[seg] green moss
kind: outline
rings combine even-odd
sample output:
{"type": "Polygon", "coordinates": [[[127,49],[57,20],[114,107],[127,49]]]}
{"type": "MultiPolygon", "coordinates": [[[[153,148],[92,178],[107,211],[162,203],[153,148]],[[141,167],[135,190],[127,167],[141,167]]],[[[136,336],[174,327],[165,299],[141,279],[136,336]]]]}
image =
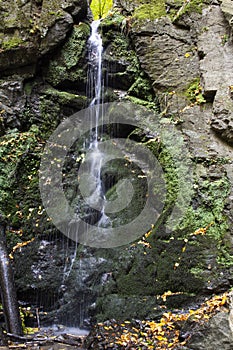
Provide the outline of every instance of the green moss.
{"type": "Polygon", "coordinates": [[[86,72],[83,68],[86,51],[86,43],[90,33],[90,29],[89,24],[81,23],[74,27],[72,32],[69,38],[65,44],[59,52],[54,58],[50,60],[49,65],[47,69],[46,76],[47,80],[51,85],[56,86],[62,82],[62,81],[67,80],[78,82],[84,82],[86,78],[86,72]]]}
{"type": "Polygon", "coordinates": [[[44,92],[49,98],[49,96],[59,103],[61,105],[74,105],[78,107],[80,109],[84,108],[86,106],[86,102],[87,100],[86,96],[78,95],[70,93],[64,91],[60,91],[50,87],[45,90],[44,92]]]}
{"type": "Polygon", "coordinates": [[[197,13],[202,13],[203,4],[203,0],[192,0],[185,6],[184,13],[196,12],[197,13]]]}
{"type": "Polygon", "coordinates": [[[21,38],[17,37],[11,37],[13,38],[9,38],[9,39],[2,42],[1,47],[5,50],[9,50],[15,48],[19,46],[23,43],[23,40],[21,38]]]}
{"type": "Polygon", "coordinates": [[[137,97],[141,99],[147,100],[149,102],[154,102],[154,95],[150,81],[142,74],[135,80],[135,81],[132,85],[128,91],[129,95],[132,95],[137,97]]]}
{"type": "Polygon", "coordinates": [[[195,197],[198,202],[198,206],[194,208],[190,206],[185,215],[179,227],[181,230],[185,230],[190,234],[200,228],[209,226],[205,236],[207,249],[212,249],[213,253],[216,257],[218,263],[226,267],[233,265],[233,257],[230,253],[231,246],[228,244],[227,234],[228,236],[229,223],[224,211],[227,197],[228,197],[230,189],[230,185],[227,178],[224,174],[221,178],[216,180],[208,179],[199,182],[198,186],[198,193],[195,197]],[[213,248],[210,247],[214,244],[213,248]]]}
{"type": "Polygon", "coordinates": [[[125,18],[121,13],[115,11],[109,14],[101,21],[100,28],[104,29],[102,30],[108,29],[114,27],[112,28],[117,28],[122,29],[124,24],[125,18]]]}
{"type": "Polygon", "coordinates": [[[146,100],[141,99],[133,96],[127,96],[127,99],[131,101],[132,103],[137,104],[141,106],[143,106],[149,109],[156,111],[158,111],[158,105],[156,101],[154,102],[150,102],[146,100]]]}
{"type": "Polygon", "coordinates": [[[40,125],[40,129],[43,134],[43,138],[47,139],[55,128],[56,128],[60,121],[60,118],[61,108],[58,103],[51,98],[50,99],[45,95],[41,95],[40,100],[40,107],[39,105],[41,117],[40,125]]]}
{"type": "Polygon", "coordinates": [[[111,32],[105,34],[104,41],[104,45],[107,46],[110,44],[111,52],[111,56],[114,57],[114,61],[116,60],[120,60],[124,59],[124,60],[129,62],[130,64],[134,66],[135,71],[139,71],[139,64],[134,50],[132,50],[129,39],[125,37],[123,33],[113,31],[109,31],[111,32]]]}
{"type": "Polygon", "coordinates": [[[59,18],[65,14],[63,10],[61,10],[61,3],[55,0],[45,0],[47,1],[43,1],[42,7],[40,20],[39,24],[39,28],[43,33],[43,29],[49,27],[53,25],[53,24],[56,20],[56,18],[59,18]]]}
{"type": "MultiPolygon", "coordinates": [[[[36,223],[37,222],[31,222],[29,214],[32,216],[29,208],[38,208],[40,200],[38,185],[38,170],[42,145],[38,146],[38,127],[33,127],[27,132],[20,133],[17,129],[0,138],[0,144],[1,165],[0,170],[0,212],[10,221],[10,230],[14,233],[23,228],[21,235],[25,234],[25,237],[30,237],[31,232],[36,223]],[[27,230],[23,230],[27,227],[27,230]]],[[[15,240],[11,238],[10,241],[15,244],[15,240]]],[[[8,235],[11,236],[11,231],[8,235]]],[[[17,236],[16,242],[19,238],[17,236]]]]}
{"type": "Polygon", "coordinates": [[[226,233],[228,226],[227,220],[224,214],[225,201],[229,193],[230,186],[227,178],[225,176],[215,181],[207,179],[201,182],[197,185],[198,189],[198,195],[197,199],[199,204],[197,208],[190,207],[186,215],[183,220],[182,226],[189,226],[192,233],[196,230],[201,227],[205,227],[208,225],[212,224],[209,228],[207,234],[212,238],[217,240],[221,240],[226,233]]]}
{"type": "Polygon", "coordinates": [[[165,0],[154,0],[152,1],[151,1],[147,4],[143,4],[137,7],[134,12],[132,17],[138,20],[143,21],[147,19],[152,20],[154,20],[161,17],[166,16],[165,0]]]}

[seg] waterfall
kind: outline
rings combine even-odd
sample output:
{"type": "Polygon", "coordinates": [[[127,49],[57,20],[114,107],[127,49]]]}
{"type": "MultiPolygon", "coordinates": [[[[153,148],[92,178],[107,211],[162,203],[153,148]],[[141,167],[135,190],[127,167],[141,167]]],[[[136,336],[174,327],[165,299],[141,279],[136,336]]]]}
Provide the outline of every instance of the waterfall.
{"type": "Polygon", "coordinates": [[[111,224],[109,219],[105,213],[105,198],[101,178],[101,168],[104,156],[104,155],[99,148],[99,143],[101,140],[102,129],[99,130],[99,125],[101,121],[101,109],[100,107],[103,102],[104,80],[102,76],[102,55],[103,49],[101,36],[98,31],[100,20],[92,21],[91,28],[91,34],[88,43],[88,66],[87,95],[91,100],[88,111],[90,122],[90,129],[92,132],[88,140],[86,140],[85,145],[88,149],[90,156],[90,172],[92,181],[91,188],[87,202],[91,208],[97,208],[100,212],[98,226],[103,227],[109,226],[111,224]]]}
{"type": "Polygon", "coordinates": [[[102,39],[98,31],[100,20],[92,21],[91,28],[91,34],[88,41],[88,63],[87,86],[87,96],[91,101],[89,107],[96,106],[95,108],[89,108],[88,110],[90,122],[90,129],[94,128],[94,132],[90,136],[89,145],[85,144],[91,149],[98,149],[98,140],[99,134],[98,129],[98,125],[100,114],[100,110],[99,106],[103,99],[102,96],[103,85],[102,74],[102,54],[103,48],[102,43],[102,39]]]}
{"type": "MultiPolygon", "coordinates": [[[[59,328],[61,324],[67,327],[89,327],[89,317],[95,312],[95,301],[102,284],[98,270],[99,266],[105,266],[108,260],[95,254],[92,247],[79,244],[80,240],[69,240],[73,233],[78,237],[88,227],[90,235],[92,235],[92,226],[98,232],[92,238],[98,240],[105,228],[112,227],[110,218],[105,214],[105,206],[107,209],[107,201],[104,194],[107,193],[110,181],[107,174],[108,169],[106,165],[109,159],[107,152],[103,146],[111,131],[103,123],[104,118],[102,105],[104,101],[104,78],[102,72],[102,56],[103,48],[101,36],[98,31],[100,20],[91,22],[91,34],[87,42],[87,75],[86,94],[89,101],[89,107],[83,110],[82,119],[85,123],[85,127],[80,134],[75,135],[76,139],[71,138],[72,143],[67,153],[62,168],[62,191],[65,195],[74,215],[66,227],[67,233],[62,240],[59,235],[55,237],[57,233],[48,240],[40,243],[36,249],[40,257],[38,263],[32,266],[32,277],[39,280],[42,298],[38,297],[38,313],[41,325],[54,325],[54,329],[59,328]],[[48,270],[47,263],[48,259],[55,270],[55,274],[51,273],[51,277],[55,279],[51,283],[51,291],[44,290],[43,272],[48,270]],[[48,298],[47,302],[41,300],[44,296],[48,298]]],[[[76,122],[77,115],[73,115],[76,122]]],[[[50,271],[46,277],[50,277],[50,271]]],[[[60,214],[60,209],[56,212],[60,214]]],[[[68,127],[67,132],[71,131],[68,127]]]]}
{"type": "MultiPolygon", "coordinates": [[[[101,169],[104,159],[104,155],[99,146],[103,132],[103,128],[99,126],[102,117],[101,112],[101,105],[103,102],[104,80],[102,74],[102,55],[103,49],[101,36],[98,31],[100,20],[91,22],[91,34],[87,42],[88,56],[87,89],[86,93],[89,100],[89,108],[87,108],[86,117],[89,124],[89,134],[84,139],[81,147],[82,151],[85,155],[85,163],[87,163],[88,173],[90,177],[88,185],[85,187],[88,193],[85,197],[84,204],[82,199],[80,199],[81,203],[77,202],[77,210],[82,211],[82,215],[89,221],[100,227],[105,227],[111,224],[109,219],[105,213],[105,197],[101,177],[101,169]]],[[[63,277],[60,288],[61,293],[65,296],[67,289],[70,285],[71,281],[75,279],[77,285],[81,285],[85,279],[86,269],[94,270],[95,260],[98,264],[98,259],[88,254],[82,259],[80,252],[83,248],[75,241],[75,246],[69,247],[64,247],[64,262],[63,277]]],[[[65,325],[71,327],[83,326],[85,318],[87,315],[88,301],[80,302],[78,314],[68,313],[63,317],[59,317],[60,322],[65,325]]],[[[85,295],[79,294],[80,300],[85,299],[85,295]]],[[[58,312],[62,311],[62,303],[58,312]]],[[[87,177],[83,176],[85,182],[87,177]]]]}

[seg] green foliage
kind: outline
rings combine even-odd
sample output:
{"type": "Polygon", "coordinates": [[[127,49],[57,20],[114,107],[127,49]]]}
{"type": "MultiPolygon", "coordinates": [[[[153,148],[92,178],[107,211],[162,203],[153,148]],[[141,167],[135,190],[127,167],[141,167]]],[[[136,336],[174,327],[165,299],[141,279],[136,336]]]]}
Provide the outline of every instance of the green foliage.
{"type": "Polygon", "coordinates": [[[95,20],[100,19],[106,17],[106,16],[111,9],[113,5],[113,1],[111,0],[92,0],[91,3],[90,7],[93,14],[93,16],[95,20]]]}
{"type": "Polygon", "coordinates": [[[0,154],[1,158],[0,167],[0,211],[7,219],[9,223],[9,230],[7,236],[10,250],[15,244],[31,237],[33,230],[39,226],[39,221],[42,216],[42,210],[38,184],[38,172],[43,144],[40,139],[38,126],[33,125],[28,132],[21,132],[14,130],[0,138],[0,154]]]}
{"type": "Polygon", "coordinates": [[[202,93],[202,88],[200,84],[200,78],[196,78],[189,86],[186,91],[185,94],[188,99],[193,103],[199,105],[206,102],[206,101],[202,93]]]}
{"type": "Polygon", "coordinates": [[[14,179],[16,173],[17,167],[20,161],[29,150],[34,143],[35,146],[36,139],[34,134],[29,132],[23,133],[20,134],[17,130],[12,130],[10,133],[0,138],[0,155],[1,159],[0,174],[0,211],[6,215],[7,217],[8,213],[4,211],[8,206],[8,202],[11,191],[10,191],[12,183],[14,179]]]}
{"type": "Polygon", "coordinates": [[[101,22],[101,28],[105,31],[104,29],[106,28],[106,32],[107,31],[111,28],[122,30],[125,24],[124,24],[126,19],[125,18],[122,14],[116,11],[115,11],[107,14],[107,15],[101,22]]]}

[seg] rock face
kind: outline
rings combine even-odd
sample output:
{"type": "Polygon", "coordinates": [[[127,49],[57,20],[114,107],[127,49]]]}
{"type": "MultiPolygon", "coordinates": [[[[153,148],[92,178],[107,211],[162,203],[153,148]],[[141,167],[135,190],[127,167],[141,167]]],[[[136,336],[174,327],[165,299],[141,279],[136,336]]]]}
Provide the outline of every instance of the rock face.
{"type": "Polygon", "coordinates": [[[217,348],[221,348],[225,350],[230,350],[232,347],[232,331],[229,325],[229,317],[228,313],[222,312],[214,316],[208,324],[204,329],[198,329],[197,334],[192,337],[190,342],[188,342],[188,349],[195,350],[199,350],[203,349],[212,350],[213,346],[217,348]]]}
{"type": "MultiPolygon", "coordinates": [[[[3,77],[0,82],[0,150],[1,154],[0,181],[0,208],[8,218],[9,251],[18,243],[30,241],[33,236],[36,240],[16,250],[14,263],[20,300],[38,307],[49,314],[43,316],[47,323],[54,321],[63,322],[62,314],[69,315],[69,323],[81,324],[80,320],[92,316],[93,320],[154,317],[161,315],[161,300],[156,296],[168,291],[177,293],[167,299],[166,306],[170,308],[184,307],[204,296],[224,291],[232,286],[233,248],[232,162],[233,156],[232,141],[233,81],[232,6],[230,1],[207,1],[191,0],[185,3],[171,0],[146,2],[119,0],[115,2],[116,12],[111,14],[101,22],[104,49],[103,54],[103,75],[108,83],[105,93],[105,101],[127,100],[141,105],[156,112],[155,118],[161,126],[168,125],[181,133],[193,170],[192,188],[193,197],[181,219],[173,230],[167,230],[163,227],[178,199],[179,187],[186,186],[185,181],[179,182],[178,174],[182,174],[183,167],[173,162],[169,149],[160,140],[159,135],[120,127],[120,135],[146,145],[156,157],[164,170],[168,197],[163,217],[152,230],[150,235],[130,245],[114,249],[95,249],[76,246],[67,240],[63,240],[50,221],[43,208],[38,187],[38,171],[44,144],[51,133],[63,119],[87,106],[86,87],[87,67],[87,41],[90,31],[87,19],[87,5],[84,0],[52,1],[39,1],[9,2],[1,1],[0,7],[4,16],[0,29],[0,67],[3,77]],[[73,310],[79,316],[79,321],[71,319],[73,310]],[[85,314],[81,317],[78,312],[85,309],[85,314]]],[[[215,343],[214,332],[216,328],[224,334],[226,349],[230,349],[230,333],[226,315],[219,314],[211,322],[201,339],[192,339],[189,349],[208,349],[209,343],[215,343]]],[[[68,196],[72,197],[77,176],[77,163],[73,161],[74,166],[63,182],[68,196]]],[[[219,338],[218,348],[223,348],[219,338]]],[[[72,165],[72,155],[68,168],[72,165]]]]}
{"type": "MultiPolygon", "coordinates": [[[[181,121],[181,127],[184,134],[188,137],[193,154],[198,159],[207,159],[228,158],[227,163],[224,167],[232,184],[231,170],[232,164],[232,102],[231,85],[233,80],[232,71],[232,62],[231,15],[231,3],[223,1],[221,7],[217,2],[208,6],[208,2],[200,2],[201,8],[194,8],[184,7],[182,11],[178,11],[173,2],[166,2],[168,9],[167,17],[158,18],[153,21],[141,21],[140,16],[131,27],[136,50],[143,68],[151,79],[154,90],[158,94],[163,115],[168,118],[175,118],[177,122],[181,121]],[[200,99],[200,93],[207,103],[200,99]],[[192,98],[191,90],[195,91],[192,98]],[[177,13],[174,15],[174,8],[177,13]]],[[[126,5],[122,1],[122,6],[129,11],[126,5]]],[[[229,218],[233,215],[228,213],[229,218]]]]}
{"type": "Polygon", "coordinates": [[[188,342],[187,344],[188,348],[193,350],[206,349],[210,350],[213,349],[213,345],[216,349],[218,348],[226,350],[230,350],[232,347],[232,341],[233,337],[232,328],[232,292],[230,295],[230,299],[229,312],[226,310],[218,313],[214,316],[205,324],[201,326],[200,325],[193,329],[194,334],[188,342]]]}
{"type": "Polygon", "coordinates": [[[86,16],[87,10],[87,2],[84,0],[65,1],[59,2],[50,0],[38,1],[21,1],[17,2],[13,1],[1,1],[0,8],[3,15],[0,31],[0,66],[1,71],[34,64],[45,54],[48,53],[62,43],[70,30],[74,22],[78,23],[78,21],[86,16]]]}

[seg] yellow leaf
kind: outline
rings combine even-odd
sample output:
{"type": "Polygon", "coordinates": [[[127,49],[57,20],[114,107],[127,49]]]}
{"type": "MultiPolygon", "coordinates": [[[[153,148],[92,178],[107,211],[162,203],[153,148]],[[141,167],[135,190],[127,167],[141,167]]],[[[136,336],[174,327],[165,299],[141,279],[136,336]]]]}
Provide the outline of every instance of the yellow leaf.
{"type": "Polygon", "coordinates": [[[191,56],[190,53],[186,52],[188,53],[185,53],[185,57],[188,58],[191,56]]]}
{"type": "Polygon", "coordinates": [[[228,299],[226,295],[224,295],[219,305],[222,306],[226,304],[224,303],[226,303],[228,299]]]}
{"type": "Polygon", "coordinates": [[[192,315],[196,313],[196,311],[191,309],[190,311],[189,309],[189,314],[192,315]]]}
{"type": "Polygon", "coordinates": [[[108,331],[108,330],[112,330],[113,328],[111,326],[107,327],[109,326],[104,326],[104,329],[108,331]]]}
{"type": "Polygon", "coordinates": [[[160,341],[166,341],[168,340],[164,337],[159,335],[155,337],[160,341]]]}

